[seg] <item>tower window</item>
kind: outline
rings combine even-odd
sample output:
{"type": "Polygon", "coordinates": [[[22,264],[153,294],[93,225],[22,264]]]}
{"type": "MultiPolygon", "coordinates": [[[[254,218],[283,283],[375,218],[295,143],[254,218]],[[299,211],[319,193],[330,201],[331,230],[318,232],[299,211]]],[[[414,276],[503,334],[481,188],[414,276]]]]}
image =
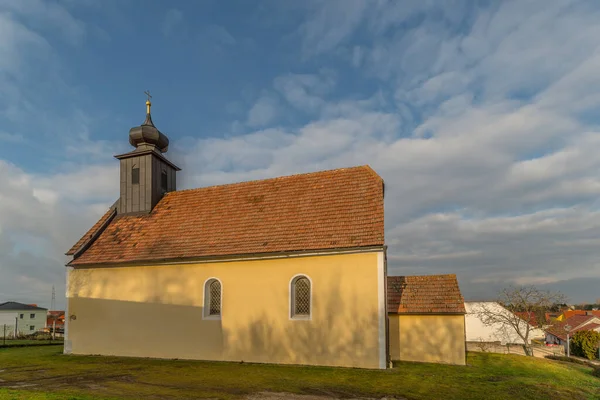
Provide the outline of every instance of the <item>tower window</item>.
{"type": "Polygon", "coordinates": [[[140,178],[139,167],[135,166],[134,166],[132,170],[132,184],[139,184],[140,182],[140,178]]]}
{"type": "Polygon", "coordinates": [[[167,173],[165,169],[163,169],[161,175],[161,188],[163,192],[167,192],[167,173]]]}

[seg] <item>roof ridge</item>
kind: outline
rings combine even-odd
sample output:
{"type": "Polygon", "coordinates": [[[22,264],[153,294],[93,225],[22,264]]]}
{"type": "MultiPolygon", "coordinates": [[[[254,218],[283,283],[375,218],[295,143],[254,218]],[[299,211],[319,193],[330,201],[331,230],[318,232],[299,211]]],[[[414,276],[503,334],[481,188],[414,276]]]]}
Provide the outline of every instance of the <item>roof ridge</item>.
{"type": "Polygon", "coordinates": [[[178,190],[166,193],[164,197],[179,193],[197,191],[208,189],[224,187],[229,187],[237,185],[242,185],[260,182],[283,180],[300,176],[310,176],[341,171],[346,170],[357,170],[362,169],[373,174],[380,179],[383,179],[367,164],[362,165],[338,168],[326,170],[322,170],[304,173],[299,173],[274,177],[270,178],[256,179],[244,181],[213,185],[201,187],[178,190]]]}

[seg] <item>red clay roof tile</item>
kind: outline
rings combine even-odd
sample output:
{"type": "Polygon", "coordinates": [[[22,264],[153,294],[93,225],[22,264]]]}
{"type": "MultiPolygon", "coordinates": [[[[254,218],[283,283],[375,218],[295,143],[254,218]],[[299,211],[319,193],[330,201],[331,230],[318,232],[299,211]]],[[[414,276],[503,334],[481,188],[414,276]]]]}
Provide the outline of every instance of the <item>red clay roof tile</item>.
{"type": "MultiPolygon", "coordinates": [[[[74,266],[120,263],[293,251],[379,246],[384,245],[383,181],[369,166],[349,168],[188,190],[167,193],[148,215],[117,215],[91,245],[68,265],[74,266]]],[[[101,226],[106,214],[73,248],[78,249],[88,236],[101,226]]]]}
{"type": "Polygon", "coordinates": [[[456,275],[452,274],[446,275],[414,276],[388,276],[387,280],[388,298],[388,312],[400,314],[465,314],[464,299],[460,291],[456,275]]]}

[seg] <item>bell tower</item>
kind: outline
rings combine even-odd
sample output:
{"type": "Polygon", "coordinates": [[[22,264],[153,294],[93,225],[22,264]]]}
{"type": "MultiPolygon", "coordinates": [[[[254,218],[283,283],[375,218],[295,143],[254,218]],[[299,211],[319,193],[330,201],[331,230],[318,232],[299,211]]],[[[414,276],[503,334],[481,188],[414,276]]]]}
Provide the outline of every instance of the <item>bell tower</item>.
{"type": "Polygon", "coordinates": [[[117,209],[117,214],[138,214],[149,213],[160,200],[165,193],[176,190],[176,172],[181,169],[168,160],[164,155],[168,149],[169,141],[166,135],[161,132],[154,126],[151,116],[151,97],[148,91],[144,93],[148,96],[146,103],[146,119],[141,125],[131,128],[129,134],[129,143],[135,148],[133,151],[115,156],[120,162],[120,196],[117,209]]]}

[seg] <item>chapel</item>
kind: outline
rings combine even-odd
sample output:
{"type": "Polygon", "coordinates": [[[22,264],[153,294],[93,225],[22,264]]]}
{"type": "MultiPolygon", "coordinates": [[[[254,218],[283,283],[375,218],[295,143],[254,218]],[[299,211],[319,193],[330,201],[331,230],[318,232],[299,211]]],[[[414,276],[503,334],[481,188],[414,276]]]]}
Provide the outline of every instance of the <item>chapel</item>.
{"type": "Polygon", "coordinates": [[[96,223],[66,254],[73,258],[67,265],[67,290],[68,313],[65,353],[255,362],[382,368],[387,367],[384,214],[384,182],[369,165],[186,190],[177,190],[178,167],[166,157],[170,139],[153,124],[149,100],[145,121],[129,131],[130,152],[115,156],[120,162],[120,197],[96,223]]]}
{"type": "Polygon", "coordinates": [[[178,167],[166,157],[170,139],[153,124],[149,98],[144,123],[129,130],[130,152],[114,156],[120,161],[119,198],[93,226],[67,251],[67,302],[64,353],[122,356],[336,366],[387,369],[393,359],[464,364],[464,306],[455,275],[388,278],[384,225],[384,183],[381,177],[368,165],[185,190],[177,190],[178,167]]]}

